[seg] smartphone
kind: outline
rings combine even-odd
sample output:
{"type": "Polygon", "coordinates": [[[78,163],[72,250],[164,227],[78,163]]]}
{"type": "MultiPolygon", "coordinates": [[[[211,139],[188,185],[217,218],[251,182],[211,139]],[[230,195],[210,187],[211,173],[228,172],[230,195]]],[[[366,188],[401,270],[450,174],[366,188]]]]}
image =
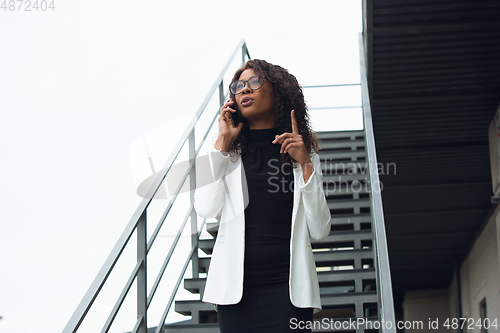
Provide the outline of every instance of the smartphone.
{"type": "Polygon", "coordinates": [[[237,112],[230,112],[230,115],[232,120],[235,127],[237,127],[241,120],[241,113],[236,102],[229,107],[235,110],[237,112]]]}

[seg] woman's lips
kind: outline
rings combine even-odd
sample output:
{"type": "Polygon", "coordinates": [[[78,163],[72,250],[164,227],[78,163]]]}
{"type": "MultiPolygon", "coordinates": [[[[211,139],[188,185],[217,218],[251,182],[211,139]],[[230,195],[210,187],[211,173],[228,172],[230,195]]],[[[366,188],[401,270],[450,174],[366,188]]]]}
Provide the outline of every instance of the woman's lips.
{"type": "Polygon", "coordinates": [[[251,105],[254,101],[253,99],[246,99],[242,101],[241,104],[244,107],[251,105]]]}

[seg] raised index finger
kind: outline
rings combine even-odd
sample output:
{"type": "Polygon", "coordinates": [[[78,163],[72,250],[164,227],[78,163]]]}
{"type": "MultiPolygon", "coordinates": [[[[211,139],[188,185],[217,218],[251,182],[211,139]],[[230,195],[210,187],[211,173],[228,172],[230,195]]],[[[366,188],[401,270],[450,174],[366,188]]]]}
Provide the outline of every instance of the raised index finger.
{"type": "Polygon", "coordinates": [[[299,134],[299,132],[297,122],[295,116],[295,112],[293,109],[291,112],[292,131],[295,134],[299,134]]]}

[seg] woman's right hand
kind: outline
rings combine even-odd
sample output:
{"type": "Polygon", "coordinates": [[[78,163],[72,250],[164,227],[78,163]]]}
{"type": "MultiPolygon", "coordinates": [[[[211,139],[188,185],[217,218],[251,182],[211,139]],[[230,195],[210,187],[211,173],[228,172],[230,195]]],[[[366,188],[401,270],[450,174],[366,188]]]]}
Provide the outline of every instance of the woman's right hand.
{"type": "Polygon", "coordinates": [[[231,118],[230,113],[234,113],[237,111],[229,107],[235,102],[231,99],[223,105],[220,111],[219,122],[219,136],[222,136],[226,142],[230,143],[236,139],[239,135],[243,126],[243,122],[241,122],[235,127],[233,123],[231,118]]]}

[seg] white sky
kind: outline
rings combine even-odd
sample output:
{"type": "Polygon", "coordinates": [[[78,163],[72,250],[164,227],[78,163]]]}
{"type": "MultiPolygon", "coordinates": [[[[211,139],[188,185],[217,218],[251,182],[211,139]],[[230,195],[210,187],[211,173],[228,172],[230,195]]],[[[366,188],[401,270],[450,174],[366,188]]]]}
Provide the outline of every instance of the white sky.
{"type": "MultiPolygon", "coordinates": [[[[240,40],[245,38],[251,55],[285,67],[304,85],[359,83],[358,34],[361,30],[361,0],[295,1],[151,1],[145,2],[117,0],[56,1],[54,11],[26,12],[24,2],[20,11],[8,11],[0,10],[0,157],[0,251],[2,258],[0,287],[0,332],[61,332],[96,275],[142,198],[137,195],[137,186],[152,173],[147,157],[151,155],[156,171],[161,169],[170,152],[240,40]]],[[[135,260],[133,250],[123,255],[131,261],[117,266],[118,276],[110,276],[111,288],[105,289],[81,332],[99,332],[113,304],[110,300],[121,289],[135,260]]],[[[362,125],[359,108],[311,112],[315,130],[361,129],[362,125]]],[[[359,88],[336,88],[305,92],[310,107],[351,106],[360,105],[359,88]]],[[[157,270],[154,266],[165,256],[177,222],[185,213],[181,210],[172,213],[173,220],[166,223],[151,261],[149,279],[151,285],[157,270]]],[[[135,321],[135,284],[111,332],[131,331],[135,321]]],[[[160,291],[158,303],[153,302],[148,326],[156,326],[169,293],[160,291]]],[[[167,200],[155,200],[151,206],[149,232],[167,200]]],[[[175,313],[168,317],[169,321],[188,319],[175,313]]],[[[179,300],[196,297],[182,290],[179,300]]],[[[183,262],[186,249],[174,263],[183,262]]]]}

